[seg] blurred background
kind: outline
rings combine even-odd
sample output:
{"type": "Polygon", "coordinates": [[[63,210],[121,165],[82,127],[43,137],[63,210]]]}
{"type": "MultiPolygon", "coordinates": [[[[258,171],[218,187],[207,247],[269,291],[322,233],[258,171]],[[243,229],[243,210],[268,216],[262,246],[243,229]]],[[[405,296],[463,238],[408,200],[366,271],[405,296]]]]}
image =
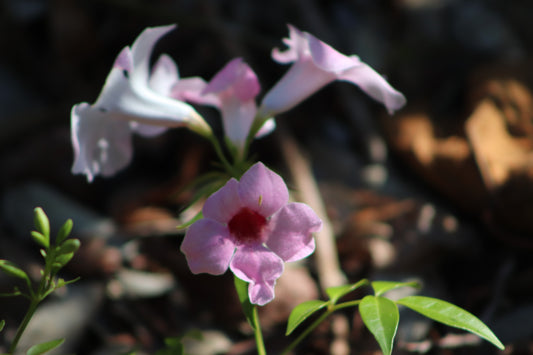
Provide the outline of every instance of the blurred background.
{"type": "MultiPolygon", "coordinates": [[[[287,69],[271,60],[270,53],[288,34],[287,23],[309,32],[346,54],[357,54],[407,97],[408,104],[392,117],[356,87],[336,81],[294,109],[277,117],[279,129],[251,146],[257,157],[286,177],[290,187],[303,194],[291,181],[291,162],[302,157],[311,165],[334,230],[341,269],[351,283],[363,278],[386,280],[417,280],[423,283],[421,294],[445,299],[470,311],[487,323],[508,347],[502,352],[477,338],[437,324],[402,309],[395,354],[533,354],[533,161],[532,26],[533,2],[526,0],[274,0],[266,1],[228,0],[1,0],[0,13],[0,258],[14,261],[38,280],[41,259],[30,237],[33,207],[42,205],[56,229],[68,218],[74,219],[74,236],[82,240],[82,248],[63,274],[66,279],[81,276],[81,280],[49,298],[30,325],[20,347],[65,336],[67,340],[58,353],[97,354],[152,354],[163,347],[163,338],[182,336],[194,328],[203,334],[203,343],[187,337],[187,349],[194,354],[253,354],[255,348],[233,292],[231,277],[191,276],[179,247],[183,234],[175,227],[191,216],[181,213],[193,196],[183,189],[196,177],[209,169],[215,157],[208,143],[186,129],[175,129],[153,139],[134,137],[134,162],[117,175],[88,183],[83,175],[71,175],[70,109],[75,103],[95,101],[117,54],[146,27],[178,23],[178,28],[158,42],[155,53],[169,53],[178,65],[181,77],[200,76],[208,80],[232,58],[241,57],[255,70],[265,93],[287,69]],[[296,145],[303,156],[295,157],[286,142],[296,145]]],[[[283,336],[289,311],[299,302],[320,297],[316,265],[312,259],[287,269],[276,289],[276,300],[262,309],[266,340],[273,355],[288,342],[283,336]]],[[[379,348],[352,309],[344,314],[350,326],[343,337],[333,331],[327,321],[294,354],[379,354],[379,348]],[[345,350],[331,350],[336,340],[343,342],[345,350]]],[[[0,317],[8,323],[1,336],[4,352],[25,310],[25,299],[5,298],[0,299],[0,317]]],[[[220,131],[220,117],[214,109],[197,108],[220,131]]],[[[0,292],[10,292],[15,281],[0,274],[0,292]]]]}

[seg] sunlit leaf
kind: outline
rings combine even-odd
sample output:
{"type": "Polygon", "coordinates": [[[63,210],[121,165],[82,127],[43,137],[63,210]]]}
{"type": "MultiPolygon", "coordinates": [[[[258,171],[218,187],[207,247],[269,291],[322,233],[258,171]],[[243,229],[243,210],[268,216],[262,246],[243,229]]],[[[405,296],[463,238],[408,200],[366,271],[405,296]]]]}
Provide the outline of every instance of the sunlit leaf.
{"type": "Polygon", "coordinates": [[[56,256],[55,260],[56,261],[52,264],[54,268],[59,269],[66,265],[73,257],[74,255],[74,253],[71,253],[67,254],[63,254],[56,256]]]}
{"type": "Polygon", "coordinates": [[[26,354],[29,355],[38,355],[43,354],[61,345],[65,340],[66,339],[56,339],[58,340],[54,340],[36,345],[32,346],[27,352],[26,354]]]}
{"type": "Polygon", "coordinates": [[[448,302],[433,298],[421,296],[409,296],[396,301],[396,303],[403,305],[427,317],[447,325],[465,330],[473,333],[487,340],[500,349],[504,349],[504,345],[500,341],[488,327],[483,322],[473,315],[465,310],[448,302]]]}
{"type": "Polygon", "coordinates": [[[255,329],[254,316],[253,310],[254,308],[250,301],[248,293],[248,283],[242,280],[235,276],[234,275],[234,280],[235,288],[245,316],[249,324],[255,329]]]}
{"type": "Polygon", "coordinates": [[[376,296],[380,296],[384,294],[386,292],[395,289],[403,287],[408,287],[419,288],[420,284],[419,283],[414,281],[412,282],[405,282],[383,281],[373,281],[375,282],[371,282],[372,287],[376,296]]]}
{"type": "Polygon", "coordinates": [[[73,221],[69,218],[62,226],[59,231],[56,237],[56,244],[61,244],[70,234],[72,230],[73,226],[73,221]]]}
{"type": "Polygon", "coordinates": [[[10,276],[22,279],[28,281],[26,282],[30,282],[30,280],[27,274],[21,269],[11,262],[7,260],[0,260],[0,268],[2,271],[10,276]]]}
{"type": "Polygon", "coordinates": [[[399,312],[395,303],[387,298],[369,295],[363,298],[359,306],[360,313],[363,321],[366,326],[374,336],[380,347],[384,355],[390,355],[392,351],[394,338],[397,330],[399,319],[399,312]]]}
{"type": "Polygon", "coordinates": [[[65,241],[58,247],[57,254],[61,255],[62,254],[67,254],[74,253],[80,248],[81,244],[81,242],[77,239],[69,239],[65,241]]]}
{"type": "Polygon", "coordinates": [[[332,304],[336,304],[337,301],[344,296],[358,288],[368,284],[368,280],[364,279],[362,279],[356,283],[349,285],[345,285],[327,288],[326,292],[332,304]]]}
{"type": "Polygon", "coordinates": [[[31,231],[31,235],[33,239],[36,243],[42,247],[47,248],[49,248],[49,240],[44,235],[39,232],[35,231],[31,231]]]}
{"type": "Polygon", "coordinates": [[[50,225],[49,220],[45,213],[41,207],[36,207],[34,210],[34,223],[37,230],[40,233],[46,237],[48,241],[47,243],[49,246],[50,229],[50,225]]]}
{"type": "Polygon", "coordinates": [[[176,227],[178,230],[182,230],[186,229],[190,226],[195,222],[203,218],[203,212],[201,211],[199,211],[193,218],[186,222],[176,227]]]}
{"type": "Polygon", "coordinates": [[[4,328],[6,323],[5,320],[0,320],[0,333],[4,328]]]}
{"type": "Polygon", "coordinates": [[[329,302],[325,301],[317,300],[311,300],[302,303],[295,307],[292,311],[288,319],[286,334],[287,335],[291,334],[294,330],[300,324],[317,311],[327,306],[329,302]]]}

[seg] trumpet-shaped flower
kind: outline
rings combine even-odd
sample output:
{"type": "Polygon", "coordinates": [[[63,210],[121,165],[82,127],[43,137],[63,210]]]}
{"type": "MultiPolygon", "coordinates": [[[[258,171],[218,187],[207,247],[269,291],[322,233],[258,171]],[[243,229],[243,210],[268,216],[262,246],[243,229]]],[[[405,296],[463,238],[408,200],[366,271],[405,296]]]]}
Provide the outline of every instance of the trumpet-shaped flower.
{"type": "Polygon", "coordinates": [[[99,96],[94,104],[82,103],[75,105],[71,112],[71,130],[74,155],[73,173],[84,173],[90,182],[98,174],[109,176],[126,166],[132,158],[131,132],[135,132],[148,136],[159,134],[168,128],[186,126],[203,135],[211,134],[210,128],[200,115],[189,105],[170,97],[171,88],[178,79],[177,67],[170,57],[162,55],[149,73],[149,62],[152,50],[156,42],[176,26],[171,25],[146,29],[140,34],[131,47],[125,47],[118,56],[99,96]]]}
{"type": "Polygon", "coordinates": [[[223,187],[208,198],[203,208],[203,218],[190,226],[181,247],[181,251],[185,254],[189,267],[193,273],[207,273],[215,275],[223,274],[228,268],[239,278],[249,283],[248,293],[251,303],[263,305],[274,299],[274,287],[284,268],[284,263],[298,260],[308,256],[314,251],[315,243],[312,234],[321,228],[322,222],[310,207],[301,203],[288,203],[288,191],[283,179],[260,163],[256,163],[238,181],[232,178],[223,187]]]}
{"type": "Polygon", "coordinates": [[[360,60],[358,56],[346,56],[307,32],[303,32],[294,27],[289,25],[289,38],[283,39],[288,48],[285,52],[275,48],[271,54],[275,61],[282,63],[294,63],[286,73],[265,96],[259,109],[261,117],[268,118],[292,108],[326,85],[336,80],[351,82],[357,86],[374,99],[385,105],[389,113],[402,107],[406,101],[403,95],[397,91],[381,76],[369,66],[360,60]]]}
{"type": "Polygon", "coordinates": [[[183,99],[195,103],[213,106],[219,109],[222,115],[224,131],[226,136],[233,145],[240,149],[244,146],[257,111],[255,98],[260,91],[260,86],[256,75],[250,67],[240,58],[236,58],[231,61],[213,77],[208,84],[201,79],[195,78],[178,82],[174,85],[172,92],[172,97],[183,99]]]}

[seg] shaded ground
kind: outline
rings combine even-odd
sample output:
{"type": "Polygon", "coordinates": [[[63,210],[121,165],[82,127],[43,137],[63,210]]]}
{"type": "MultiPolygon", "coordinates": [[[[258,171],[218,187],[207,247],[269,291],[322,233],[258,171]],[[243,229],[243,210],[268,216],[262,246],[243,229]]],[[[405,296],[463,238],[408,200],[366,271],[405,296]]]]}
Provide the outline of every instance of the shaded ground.
{"type": "MultiPolygon", "coordinates": [[[[192,196],[179,191],[208,167],[214,156],[208,143],[186,130],[173,130],[155,139],[136,138],[134,163],[115,177],[88,184],[84,177],[71,175],[72,156],[69,131],[69,113],[73,103],[95,101],[116,54],[146,27],[178,22],[179,28],[159,42],[158,50],[167,52],[177,61],[182,76],[199,75],[208,79],[233,57],[243,56],[256,72],[265,91],[287,70],[270,59],[270,52],[287,33],[287,22],[312,33],[345,53],[356,53],[406,95],[409,105],[392,118],[356,88],[342,83],[334,83],[279,119],[280,131],[254,143],[257,156],[292,181],[289,172],[293,156],[283,147],[294,138],[311,164],[335,231],[342,270],[352,283],[362,278],[423,281],[423,295],[443,298],[473,312],[486,322],[508,347],[501,353],[478,339],[416,317],[408,312],[402,313],[395,351],[399,354],[533,354],[533,263],[532,155],[533,79],[531,60],[533,30],[529,22],[533,7],[529,1],[392,0],[388,1],[169,1],[36,1],[3,0],[0,15],[0,168],[1,210],[0,257],[15,261],[35,276],[39,269],[38,250],[30,242],[32,208],[41,204],[57,225],[72,217],[83,248],[64,276],[83,279],[49,300],[35,320],[28,341],[67,337],[61,353],[94,354],[121,354],[136,348],[139,354],[151,354],[161,347],[165,337],[182,335],[192,329],[203,329],[206,343],[216,348],[195,350],[199,353],[253,354],[254,345],[233,293],[231,277],[191,276],[178,247],[182,236],[174,227],[180,223],[180,212],[192,196]]],[[[274,354],[287,342],[283,336],[287,314],[298,302],[319,296],[316,263],[312,259],[287,271],[276,288],[277,300],[263,309],[266,340],[274,354]]],[[[351,354],[375,354],[379,349],[358,315],[346,312],[349,327],[344,334],[324,323],[295,353],[300,354],[329,354],[333,343],[348,346],[351,354]]],[[[23,313],[25,300],[1,299],[0,318],[7,321],[2,340],[10,339],[23,313]]],[[[1,293],[12,289],[12,279],[0,275],[1,293]]],[[[217,125],[218,113],[206,109],[203,113],[217,125]]]]}

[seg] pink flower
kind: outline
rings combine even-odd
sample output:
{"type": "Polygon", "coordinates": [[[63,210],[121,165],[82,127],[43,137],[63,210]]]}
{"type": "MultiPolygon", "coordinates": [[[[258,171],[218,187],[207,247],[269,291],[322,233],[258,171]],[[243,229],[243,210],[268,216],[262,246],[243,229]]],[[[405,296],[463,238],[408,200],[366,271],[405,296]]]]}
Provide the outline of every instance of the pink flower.
{"type": "Polygon", "coordinates": [[[289,48],[283,52],[276,48],[272,51],[272,58],[281,63],[294,63],[288,71],[265,96],[259,111],[261,117],[270,117],[289,110],[326,85],[336,80],[351,82],[360,88],[374,99],[385,105],[390,114],[402,107],[406,101],[403,95],[397,91],[381,76],[356,56],[345,56],[307,32],[303,32],[289,24],[289,38],[283,39],[289,48]]]}
{"type": "Polygon", "coordinates": [[[211,130],[205,121],[190,105],[169,97],[171,88],[179,78],[176,66],[170,57],[162,55],[149,74],[149,62],[152,50],[157,40],[176,27],[172,25],[145,29],[130,47],[125,47],[119,54],[100,94],[95,103],[91,105],[85,102],[75,105],[71,112],[71,132],[75,158],[71,172],[85,174],[90,182],[98,174],[109,176],[126,166],[132,158],[132,150],[131,133],[135,132],[148,136],[154,136],[171,127],[186,126],[201,134],[210,134],[211,130]]]}
{"type": "Polygon", "coordinates": [[[190,226],[181,247],[181,251],[185,254],[189,267],[193,273],[207,273],[215,275],[223,274],[229,268],[239,278],[249,283],[249,296],[251,303],[263,305],[274,299],[274,286],[283,271],[284,263],[298,260],[308,256],[314,251],[315,245],[312,234],[321,228],[322,223],[309,206],[301,203],[288,203],[288,191],[283,179],[260,163],[256,163],[238,181],[232,178],[223,187],[208,198],[203,208],[203,218],[190,226]]]}
{"type": "Polygon", "coordinates": [[[172,91],[172,97],[189,101],[195,103],[213,106],[221,110],[225,135],[233,145],[239,149],[242,149],[248,136],[251,126],[256,114],[257,110],[255,98],[260,91],[260,86],[256,75],[250,67],[240,58],[236,58],[231,61],[210,80],[209,84],[198,78],[180,81],[175,84],[172,91]]]}

